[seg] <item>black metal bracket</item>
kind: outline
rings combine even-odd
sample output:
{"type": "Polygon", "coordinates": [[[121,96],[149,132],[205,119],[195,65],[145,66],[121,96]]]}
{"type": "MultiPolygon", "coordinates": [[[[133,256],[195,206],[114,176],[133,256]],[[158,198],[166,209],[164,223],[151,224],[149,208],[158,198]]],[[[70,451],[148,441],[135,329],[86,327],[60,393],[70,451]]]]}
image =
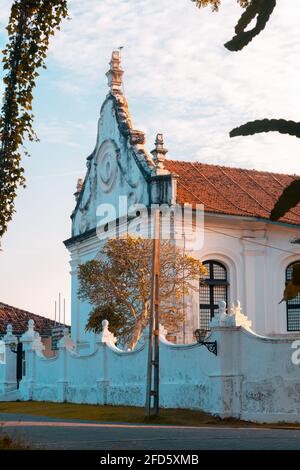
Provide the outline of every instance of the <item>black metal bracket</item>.
{"type": "Polygon", "coordinates": [[[216,355],[217,357],[217,341],[212,341],[214,342],[199,342],[199,344],[204,345],[208,350],[210,352],[216,355]]]}
{"type": "Polygon", "coordinates": [[[217,341],[205,341],[205,337],[207,337],[207,334],[208,332],[204,330],[197,329],[196,331],[195,329],[195,336],[197,341],[200,345],[204,345],[208,350],[210,352],[216,355],[217,357],[217,341]]]}

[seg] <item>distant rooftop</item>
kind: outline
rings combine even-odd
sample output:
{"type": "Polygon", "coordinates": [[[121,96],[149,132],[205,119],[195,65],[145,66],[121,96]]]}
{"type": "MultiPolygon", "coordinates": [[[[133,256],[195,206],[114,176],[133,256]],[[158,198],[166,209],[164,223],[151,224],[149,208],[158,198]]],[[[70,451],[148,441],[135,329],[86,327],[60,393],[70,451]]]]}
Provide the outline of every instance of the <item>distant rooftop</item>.
{"type": "Polygon", "coordinates": [[[6,334],[6,329],[8,324],[12,324],[14,334],[19,335],[23,334],[28,328],[28,322],[30,319],[34,320],[34,326],[35,330],[39,332],[41,336],[49,336],[52,328],[55,326],[55,322],[48,318],[14,307],[1,302],[0,303],[0,335],[6,334]]]}

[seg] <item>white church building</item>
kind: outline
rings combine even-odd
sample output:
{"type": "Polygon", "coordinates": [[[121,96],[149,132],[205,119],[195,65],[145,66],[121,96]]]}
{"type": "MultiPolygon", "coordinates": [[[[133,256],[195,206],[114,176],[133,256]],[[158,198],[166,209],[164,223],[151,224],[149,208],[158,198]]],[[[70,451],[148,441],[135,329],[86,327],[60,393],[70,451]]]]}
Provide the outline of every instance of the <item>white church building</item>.
{"type": "MultiPolygon", "coordinates": [[[[91,306],[82,304],[77,297],[77,271],[78,265],[96,257],[99,251],[99,239],[97,235],[97,227],[102,221],[97,215],[97,208],[102,204],[112,204],[116,209],[116,216],[119,216],[119,197],[127,196],[129,203],[149,205],[154,204],[203,204],[205,213],[203,245],[191,247],[193,252],[209,269],[209,275],[200,290],[200,296],[195,296],[188,311],[184,331],[184,342],[191,342],[194,331],[213,317],[218,308],[219,300],[225,300],[229,308],[239,299],[250,320],[254,331],[260,334],[272,335],[300,331],[300,297],[292,302],[280,304],[286,279],[290,274],[292,263],[300,260],[300,246],[294,243],[300,236],[300,208],[293,209],[283,219],[275,223],[269,220],[271,210],[283,190],[295,177],[287,175],[169,159],[163,145],[162,134],[158,134],[154,150],[149,154],[146,149],[144,133],[134,129],[129,112],[127,102],[122,91],[122,71],[118,52],[113,52],[108,78],[110,90],[101,108],[96,146],[93,152],[87,159],[87,173],[84,181],[79,180],[76,195],[77,202],[72,217],[72,237],[64,242],[71,255],[72,279],[72,339],[83,347],[90,343],[90,335],[84,331],[91,306]]],[[[177,342],[183,342],[182,336],[179,331],[176,336],[177,342]]]]}
{"type": "MultiPolygon", "coordinates": [[[[78,299],[77,269],[79,265],[97,257],[103,243],[99,238],[99,229],[105,231],[106,223],[99,226],[99,206],[106,204],[116,208],[115,219],[120,221],[128,209],[119,205],[125,197],[129,204],[141,204],[148,207],[154,204],[204,206],[204,235],[200,244],[189,245],[188,250],[206,265],[208,273],[197,294],[191,296],[182,330],[169,332],[162,330],[160,368],[161,406],[200,409],[225,417],[230,416],[257,421],[300,421],[300,353],[300,295],[292,301],[280,303],[285,283],[290,278],[292,264],[300,261],[300,208],[294,208],[277,222],[270,222],[270,213],[278,197],[295,176],[220,166],[195,162],[172,160],[165,149],[162,134],[158,133],[153,151],[146,151],[144,133],[133,127],[122,85],[123,75],[119,52],[114,51],[107,74],[109,90],[101,108],[95,149],[87,159],[87,171],[84,180],[77,181],[76,205],[72,215],[72,235],[64,243],[70,253],[72,292],[71,337],[67,330],[60,343],[60,350],[54,358],[46,358],[32,323],[23,337],[26,367],[24,376],[17,391],[14,378],[15,356],[8,347],[15,341],[11,329],[3,340],[6,359],[0,367],[0,399],[27,399],[144,406],[145,401],[147,346],[146,334],[135,351],[123,351],[115,346],[115,340],[105,321],[100,336],[84,330],[92,306],[78,299]],[[217,342],[218,354],[214,355],[195,340],[195,330],[204,327],[211,331],[211,339],[217,342]]],[[[179,242],[185,246],[185,239],[179,242]]]]}

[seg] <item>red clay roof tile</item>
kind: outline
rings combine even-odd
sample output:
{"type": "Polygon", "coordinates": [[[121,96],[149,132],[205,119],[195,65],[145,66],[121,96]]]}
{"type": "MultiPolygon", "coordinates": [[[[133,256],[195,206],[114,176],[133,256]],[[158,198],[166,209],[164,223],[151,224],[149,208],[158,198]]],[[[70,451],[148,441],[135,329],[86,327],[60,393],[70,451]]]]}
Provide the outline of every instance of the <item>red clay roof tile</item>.
{"type": "Polygon", "coordinates": [[[30,319],[34,320],[34,324],[35,330],[39,332],[41,336],[49,336],[51,328],[54,326],[54,321],[48,318],[43,317],[15,307],[0,302],[0,333],[1,335],[6,333],[7,324],[12,324],[13,328],[13,333],[17,335],[21,335],[27,330],[28,326],[28,322],[30,319]]]}
{"type": "MultiPolygon", "coordinates": [[[[164,165],[170,172],[178,175],[177,200],[178,204],[189,203],[193,205],[202,203],[206,212],[269,219],[272,208],[286,186],[299,177],[283,174],[236,168],[193,162],[165,160],[164,165]]],[[[300,205],[289,211],[279,222],[300,225],[300,205]]]]}

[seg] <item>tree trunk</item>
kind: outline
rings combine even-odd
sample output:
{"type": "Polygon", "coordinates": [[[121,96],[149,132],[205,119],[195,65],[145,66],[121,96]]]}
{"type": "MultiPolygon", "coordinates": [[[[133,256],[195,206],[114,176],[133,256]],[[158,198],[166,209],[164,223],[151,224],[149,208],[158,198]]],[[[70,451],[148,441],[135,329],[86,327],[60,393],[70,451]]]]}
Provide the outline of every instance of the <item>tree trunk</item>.
{"type": "Polygon", "coordinates": [[[134,329],[133,334],[129,347],[132,351],[134,349],[141,336],[142,331],[146,320],[148,316],[148,302],[146,302],[144,306],[142,314],[139,317],[136,322],[135,328],[134,329]]]}

